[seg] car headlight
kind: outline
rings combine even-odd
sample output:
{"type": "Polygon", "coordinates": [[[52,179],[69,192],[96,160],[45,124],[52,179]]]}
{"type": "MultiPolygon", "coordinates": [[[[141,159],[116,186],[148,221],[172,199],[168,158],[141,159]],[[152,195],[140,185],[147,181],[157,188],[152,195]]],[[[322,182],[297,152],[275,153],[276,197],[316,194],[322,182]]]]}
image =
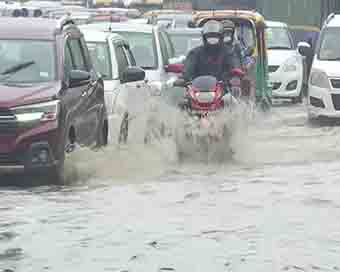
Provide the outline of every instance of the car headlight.
{"type": "Polygon", "coordinates": [[[295,58],[291,58],[286,61],[283,65],[283,71],[286,72],[293,72],[297,71],[298,67],[299,63],[298,65],[298,60],[294,57],[295,58]]]}
{"type": "Polygon", "coordinates": [[[60,110],[60,102],[59,100],[55,100],[53,101],[47,102],[28,105],[16,107],[11,109],[15,116],[18,122],[29,122],[38,121],[42,122],[53,121],[57,120],[60,110]]]}
{"type": "Polygon", "coordinates": [[[330,89],[330,85],[328,77],[326,73],[322,71],[314,69],[311,71],[310,78],[310,84],[314,86],[316,86],[320,88],[330,89]]]}

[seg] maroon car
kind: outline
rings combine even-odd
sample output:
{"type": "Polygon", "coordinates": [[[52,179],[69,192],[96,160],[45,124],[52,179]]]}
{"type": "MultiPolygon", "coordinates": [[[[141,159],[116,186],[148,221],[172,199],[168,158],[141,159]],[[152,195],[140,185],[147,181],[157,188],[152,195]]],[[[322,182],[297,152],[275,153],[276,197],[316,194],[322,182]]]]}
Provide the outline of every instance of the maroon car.
{"type": "Polygon", "coordinates": [[[65,18],[58,20],[35,18],[8,18],[0,18],[0,166],[0,185],[4,178],[1,174],[17,173],[45,175],[47,180],[63,181],[65,154],[72,151],[76,144],[83,146],[102,146],[107,144],[108,128],[107,115],[104,100],[104,93],[103,82],[94,71],[85,42],[81,33],[72,20],[65,18]]]}

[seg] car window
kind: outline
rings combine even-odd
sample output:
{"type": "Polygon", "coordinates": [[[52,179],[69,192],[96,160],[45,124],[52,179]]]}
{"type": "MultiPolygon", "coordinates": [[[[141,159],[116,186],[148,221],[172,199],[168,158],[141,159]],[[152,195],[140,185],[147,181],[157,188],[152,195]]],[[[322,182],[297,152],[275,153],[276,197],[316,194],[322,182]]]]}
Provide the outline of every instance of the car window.
{"type": "Polygon", "coordinates": [[[166,45],[169,58],[171,58],[175,57],[175,51],[171,40],[169,36],[166,32],[161,31],[161,35],[162,35],[165,41],[166,45]]]}
{"type": "Polygon", "coordinates": [[[107,80],[112,79],[112,69],[110,51],[108,44],[104,42],[88,42],[87,45],[95,70],[103,76],[103,78],[107,80]]]}
{"type": "Polygon", "coordinates": [[[85,60],[85,64],[88,71],[91,66],[91,59],[90,54],[85,40],[82,36],[80,39],[80,41],[82,50],[84,54],[85,60]]]}
{"type": "Polygon", "coordinates": [[[158,66],[157,50],[153,34],[152,33],[134,32],[119,32],[115,31],[124,37],[129,42],[131,50],[138,66],[142,67],[144,69],[156,69],[158,66]]]}
{"type": "Polygon", "coordinates": [[[130,66],[136,66],[136,62],[131,50],[130,49],[128,46],[124,46],[124,49],[129,62],[130,66]]]}
{"type": "Polygon", "coordinates": [[[68,42],[65,47],[64,58],[64,70],[66,75],[68,75],[71,70],[74,69],[70,48],[68,42]]]}
{"type": "Polygon", "coordinates": [[[68,42],[67,42],[70,47],[70,49],[74,66],[74,68],[78,70],[87,71],[87,68],[83,51],[81,45],[80,40],[78,39],[69,39],[68,42]]]}
{"type": "Polygon", "coordinates": [[[318,54],[318,58],[321,60],[334,61],[339,61],[340,59],[339,45],[340,43],[340,28],[336,27],[332,28],[327,29],[322,33],[320,47],[318,54]]]}
{"type": "Polygon", "coordinates": [[[169,58],[168,51],[166,45],[166,43],[162,35],[159,35],[160,46],[161,48],[161,53],[163,61],[164,66],[165,65],[169,64],[169,58]]]}
{"type": "Polygon", "coordinates": [[[268,47],[268,49],[293,49],[293,46],[292,41],[290,38],[289,33],[287,29],[283,27],[270,27],[266,29],[266,35],[268,47]]]}
{"type": "Polygon", "coordinates": [[[124,71],[129,67],[129,63],[124,51],[123,47],[122,45],[118,45],[116,48],[116,54],[118,66],[119,78],[121,78],[124,71]]]}

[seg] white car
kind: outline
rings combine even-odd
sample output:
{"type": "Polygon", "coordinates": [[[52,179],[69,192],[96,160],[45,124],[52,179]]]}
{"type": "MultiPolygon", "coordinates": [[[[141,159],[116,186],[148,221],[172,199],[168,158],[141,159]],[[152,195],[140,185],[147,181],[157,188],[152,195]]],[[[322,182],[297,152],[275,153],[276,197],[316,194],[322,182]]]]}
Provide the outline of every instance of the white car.
{"type": "Polygon", "coordinates": [[[85,40],[95,68],[98,73],[100,73],[104,81],[105,99],[108,113],[110,120],[110,138],[113,142],[124,143],[128,140],[129,130],[132,120],[138,120],[138,116],[145,111],[146,104],[151,95],[150,87],[145,82],[145,73],[143,69],[137,67],[127,41],[119,35],[108,32],[89,30],[84,30],[80,27],[84,35],[85,40]]]}
{"type": "Polygon", "coordinates": [[[320,117],[331,117],[340,118],[340,36],[340,15],[331,14],[324,23],[319,37],[318,45],[313,53],[308,43],[300,43],[298,46],[299,52],[306,57],[314,57],[308,84],[308,104],[307,106],[309,119],[314,119],[320,117]]]}
{"type": "Polygon", "coordinates": [[[166,83],[169,79],[178,77],[178,74],[176,65],[181,62],[181,59],[175,57],[175,51],[173,45],[169,36],[165,30],[158,26],[149,25],[134,23],[119,23],[115,24],[109,23],[94,23],[86,26],[82,29],[92,29],[104,31],[110,31],[121,35],[128,40],[132,52],[136,60],[137,65],[143,68],[146,73],[146,78],[153,87],[160,92],[164,91],[167,87],[166,83]]]}
{"type": "Polygon", "coordinates": [[[276,98],[291,99],[293,103],[297,103],[302,102],[302,91],[304,76],[304,71],[303,58],[294,47],[293,39],[286,24],[280,22],[266,21],[267,28],[266,31],[267,36],[268,58],[269,79],[272,86],[272,94],[274,99],[276,98]]]}

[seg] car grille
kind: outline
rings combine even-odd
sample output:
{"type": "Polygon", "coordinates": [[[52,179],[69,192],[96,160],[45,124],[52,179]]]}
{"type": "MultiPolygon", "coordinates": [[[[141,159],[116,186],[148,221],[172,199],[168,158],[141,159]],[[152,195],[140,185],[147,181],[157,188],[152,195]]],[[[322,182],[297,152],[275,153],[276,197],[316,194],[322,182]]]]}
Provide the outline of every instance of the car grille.
{"type": "Polygon", "coordinates": [[[331,79],[330,82],[331,80],[331,84],[334,89],[340,89],[340,79],[331,79]]]}
{"type": "Polygon", "coordinates": [[[332,94],[332,100],[335,110],[340,110],[340,94],[332,94]]]}
{"type": "Polygon", "coordinates": [[[10,110],[6,109],[1,109],[0,107],[0,135],[6,135],[15,133],[15,132],[17,128],[17,124],[16,119],[14,115],[10,110]]]}
{"type": "Polygon", "coordinates": [[[269,73],[273,73],[277,71],[279,68],[279,66],[275,66],[271,65],[267,67],[269,68],[268,69],[269,73]]]}

